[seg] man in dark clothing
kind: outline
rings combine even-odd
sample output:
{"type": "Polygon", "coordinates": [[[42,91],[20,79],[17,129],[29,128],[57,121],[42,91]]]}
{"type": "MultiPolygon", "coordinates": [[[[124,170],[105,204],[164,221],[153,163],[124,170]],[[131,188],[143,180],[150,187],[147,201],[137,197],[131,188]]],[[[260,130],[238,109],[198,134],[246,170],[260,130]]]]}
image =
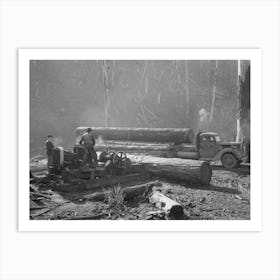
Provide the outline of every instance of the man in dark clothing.
{"type": "Polygon", "coordinates": [[[52,166],[53,162],[53,158],[54,144],[54,140],[52,135],[48,135],[47,138],[46,143],[45,141],[47,152],[48,162],[47,164],[48,168],[52,166]]]}
{"type": "Polygon", "coordinates": [[[91,168],[92,167],[94,166],[92,160],[94,160],[95,166],[98,164],[97,156],[96,152],[94,148],[95,143],[95,139],[93,134],[93,130],[90,128],[88,128],[86,133],[82,135],[82,137],[79,143],[81,146],[82,144],[85,150],[85,162],[86,160],[89,164],[91,168]]]}

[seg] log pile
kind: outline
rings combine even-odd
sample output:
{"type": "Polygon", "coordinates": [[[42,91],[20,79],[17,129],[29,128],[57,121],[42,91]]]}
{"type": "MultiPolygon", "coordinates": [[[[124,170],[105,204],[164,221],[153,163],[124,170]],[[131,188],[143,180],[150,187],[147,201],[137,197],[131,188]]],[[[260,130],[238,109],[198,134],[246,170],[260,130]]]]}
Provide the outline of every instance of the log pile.
{"type": "MultiPolygon", "coordinates": [[[[94,134],[96,138],[100,137],[105,140],[122,141],[147,142],[160,143],[173,143],[177,144],[186,143],[192,143],[194,138],[194,134],[192,129],[188,128],[138,128],[116,127],[92,127],[94,134]]],[[[76,131],[76,137],[80,139],[81,136],[87,131],[87,127],[78,127],[76,131]]]]}
{"type": "Polygon", "coordinates": [[[173,145],[165,143],[138,142],[124,141],[103,141],[101,142],[97,142],[96,146],[95,147],[97,151],[110,151],[114,152],[123,151],[127,153],[144,154],[146,154],[161,157],[176,157],[176,151],[173,145]]]}

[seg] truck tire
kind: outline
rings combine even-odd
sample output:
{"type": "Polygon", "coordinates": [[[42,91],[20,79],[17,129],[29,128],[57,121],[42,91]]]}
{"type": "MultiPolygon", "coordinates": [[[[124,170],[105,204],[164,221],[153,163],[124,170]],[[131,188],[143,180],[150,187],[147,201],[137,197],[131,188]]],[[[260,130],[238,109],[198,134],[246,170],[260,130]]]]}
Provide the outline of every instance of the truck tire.
{"type": "Polygon", "coordinates": [[[238,159],[231,153],[226,153],[222,155],[221,160],[223,166],[228,169],[232,169],[237,167],[238,165],[238,159]]]}

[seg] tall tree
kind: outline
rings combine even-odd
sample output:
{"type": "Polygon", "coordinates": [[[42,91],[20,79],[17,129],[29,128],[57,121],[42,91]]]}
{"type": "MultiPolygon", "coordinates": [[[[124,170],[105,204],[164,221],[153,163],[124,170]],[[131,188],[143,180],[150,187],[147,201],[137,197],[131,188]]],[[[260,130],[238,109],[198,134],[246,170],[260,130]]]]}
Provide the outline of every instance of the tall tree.
{"type": "Polygon", "coordinates": [[[111,100],[110,89],[112,85],[112,68],[109,61],[104,60],[102,66],[103,72],[104,90],[105,88],[104,97],[105,115],[105,125],[106,127],[110,127],[111,125],[111,100]]]}
{"type": "Polygon", "coordinates": [[[249,130],[250,116],[250,61],[246,60],[238,60],[237,67],[238,76],[237,87],[237,126],[236,141],[241,141],[245,135],[248,139],[249,138],[250,128],[249,130]]]}
{"type": "Polygon", "coordinates": [[[188,77],[189,76],[188,71],[188,62],[186,59],[185,64],[186,78],[185,91],[186,89],[185,93],[186,99],[185,98],[186,104],[186,116],[187,120],[189,118],[190,108],[189,90],[188,77]]]}
{"type": "Polygon", "coordinates": [[[211,89],[212,99],[211,103],[210,118],[210,122],[212,122],[213,118],[215,104],[216,92],[216,82],[217,76],[218,64],[218,60],[214,61],[212,61],[212,65],[211,70],[212,74],[211,75],[212,80],[211,85],[211,89]]]}

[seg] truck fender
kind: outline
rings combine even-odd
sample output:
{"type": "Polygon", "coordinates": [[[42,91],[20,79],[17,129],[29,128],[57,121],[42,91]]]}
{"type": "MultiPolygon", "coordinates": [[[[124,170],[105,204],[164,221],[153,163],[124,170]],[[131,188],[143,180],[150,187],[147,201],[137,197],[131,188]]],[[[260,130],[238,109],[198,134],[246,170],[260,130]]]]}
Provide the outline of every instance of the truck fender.
{"type": "Polygon", "coordinates": [[[222,157],[225,153],[229,153],[233,154],[239,161],[241,158],[241,156],[239,152],[234,149],[230,148],[225,148],[223,149],[217,153],[213,160],[214,161],[221,160],[222,157]]]}

